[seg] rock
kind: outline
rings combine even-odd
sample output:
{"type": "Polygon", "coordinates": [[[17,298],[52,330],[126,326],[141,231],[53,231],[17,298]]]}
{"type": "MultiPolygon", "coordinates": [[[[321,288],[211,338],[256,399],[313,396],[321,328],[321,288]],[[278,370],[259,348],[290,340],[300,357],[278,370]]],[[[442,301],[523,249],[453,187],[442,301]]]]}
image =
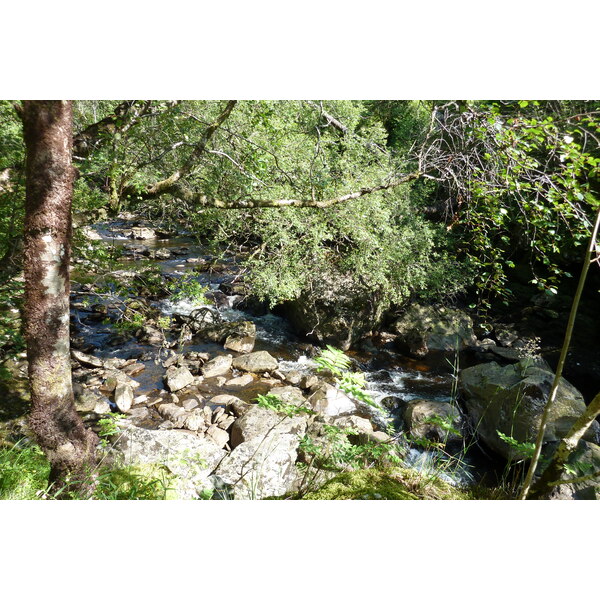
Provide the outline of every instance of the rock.
{"type": "Polygon", "coordinates": [[[458,409],[453,405],[447,402],[417,399],[408,401],[404,415],[405,428],[410,436],[417,439],[426,439],[445,444],[462,441],[460,430],[462,423],[462,418],[458,409]]]}
{"type": "Polygon", "coordinates": [[[355,415],[339,417],[332,420],[334,425],[343,429],[354,429],[358,434],[363,433],[369,433],[373,432],[373,426],[369,420],[355,415]]]}
{"type": "Polygon", "coordinates": [[[138,407],[131,409],[128,413],[128,418],[135,422],[137,425],[149,417],[150,413],[148,407],[138,407]]]}
{"type": "Polygon", "coordinates": [[[348,397],[345,393],[329,384],[324,383],[309,397],[309,401],[313,409],[320,414],[330,416],[337,416],[356,412],[356,405],[353,400],[348,397]]]}
{"type": "Polygon", "coordinates": [[[192,431],[199,431],[204,432],[206,429],[205,416],[203,410],[199,409],[191,410],[191,414],[186,416],[184,424],[186,428],[192,431]]]}
{"type": "Polygon", "coordinates": [[[499,344],[504,347],[510,347],[518,338],[518,334],[508,326],[500,328],[496,326],[495,331],[496,338],[499,344]]]}
{"type": "Polygon", "coordinates": [[[376,444],[380,444],[391,443],[394,439],[389,435],[382,431],[364,431],[359,433],[359,444],[365,444],[371,442],[376,444]]]}
{"type": "Polygon", "coordinates": [[[306,390],[315,386],[319,384],[320,380],[316,375],[306,375],[302,377],[300,382],[299,387],[306,390]]]}
{"type": "Polygon", "coordinates": [[[190,398],[181,403],[183,407],[186,410],[191,410],[198,407],[199,403],[197,399],[194,398],[190,398]]]}
{"type": "Polygon", "coordinates": [[[232,425],[236,418],[224,412],[224,414],[215,419],[214,423],[223,430],[227,430],[232,425]]]}
{"type": "Polygon", "coordinates": [[[108,371],[106,377],[103,387],[107,392],[113,392],[119,383],[122,383],[134,389],[138,387],[141,384],[130,377],[126,374],[119,371],[113,370],[115,371],[108,371]]]}
{"type": "Polygon", "coordinates": [[[256,327],[253,322],[243,321],[238,326],[236,330],[231,332],[225,339],[224,348],[241,353],[251,353],[254,347],[256,338],[256,327]]]}
{"type": "Polygon", "coordinates": [[[101,235],[90,227],[91,226],[85,225],[87,226],[84,226],[79,229],[82,234],[89,240],[97,241],[103,239],[101,235]]]}
{"type": "Polygon", "coordinates": [[[94,407],[93,412],[99,415],[107,414],[111,412],[111,407],[107,399],[103,396],[99,396],[99,397],[94,407]]]}
{"type": "MultiPolygon", "coordinates": [[[[128,364],[127,360],[114,357],[105,360],[104,365],[106,369],[116,370],[120,370],[128,364]]],[[[129,375],[131,374],[126,373],[129,375]]]]}
{"type": "Polygon", "coordinates": [[[281,387],[275,387],[270,390],[269,393],[281,399],[284,403],[299,406],[309,407],[311,406],[307,399],[304,396],[301,390],[292,386],[283,386],[281,387]]]}
{"type": "Polygon", "coordinates": [[[206,431],[205,435],[213,441],[219,448],[223,448],[229,441],[229,435],[227,432],[215,425],[211,425],[206,431]]]}
{"type": "Polygon", "coordinates": [[[252,405],[241,418],[237,419],[233,424],[231,432],[231,447],[234,448],[239,445],[252,439],[258,437],[262,438],[268,435],[293,434],[303,435],[306,429],[306,423],[307,419],[306,415],[300,415],[289,418],[284,417],[273,411],[256,405],[252,405]]]}
{"type": "Polygon", "coordinates": [[[133,239],[152,239],[156,237],[156,232],[150,228],[144,227],[132,227],[130,235],[133,239]]]}
{"type": "Polygon", "coordinates": [[[186,387],[194,382],[194,377],[187,367],[184,366],[180,367],[171,366],[167,370],[165,377],[165,383],[168,389],[172,392],[176,392],[186,387]]]}
{"type": "Polygon", "coordinates": [[[129,411],[133,403],[133,399],[134,395],[133,392],[132,387],[124,383],[117,383],[114,393],[114,399],[115,403],[120,411],[124,413],[129,411]]]}
{"type": "Polygon", "coordinates": [[[390,412],[395,413],[399,412],[405,408],[406,402],[402,399],[398,397],[392,396],[387,396],[381,400],[381,405],[390,412]]]}
{"type": "Polygon", "coordinates": [[[278,361],[266,351],[259,351],[235,358],[232,363],[234,368],[254,373],[262,373],[276,370],[278,366],[278,361]]]}
{"type": "Polygon", "coordinates": [[[244,438],[220,464],[215,473],[222,481],[230,486],[235,499],[259,499],[269,496],[280,496],[291,490],[298,479],[298,472],[295,466],[299,444],[306,430],[306,420],[300,417],[286,418],[282,419],[279,415],[254,405],[245,416],[241,428],[244,433],[244,438]]]}
{"type": "Polygon", "coordinates": [[[235,388],[241,388],[253,383],[254,379],[250,373],[246,373],[245,375],[239,377],[233,378],[228,381],[226,381],[225,386],[235,388]]]}
{"type": "Polygon", "coordinates": [[[79,362],[84,365],[94,367],[104,367],[104,361],[99,358],[86,354],[77,350],[71,349],[71,356],[79,362]]]}
{"type": "Polygon", "coordinates": [[[171,256],[171,251],[165,248],[162,248],[157,250],[153,252],[151,256],[155,259],[158,260],[167,260],[172,257],[171,256]]]}
{"type": "Polygon", "coordinates": [[[172,473],[177,476],[176,491],[180,499],[197,498],[202,491],[213,488],[213,484],[209,476],[226,455],[226,451],[220,448],[210,438],[203,438],[189,432],[173,430],[152,430],[144,429],[123,422],[120,433],[115,442],[115,449],[125,465],[146,464],[156,464],[163,465],[172,473]]]}
{"type": "MultiPolygon", "coordinates": [[[[560,479],[565,480],[572,479],[586,475],[600,472],[600,447],[596,444],[584,441],[580,441],[577,448],[572,453],[567,463],[571,468],[574,473],[563,472],[560,479]]],[[[565,483],[555,487],[550,492],[549,499],[590,500],[596,500],[600,499],[600,475],[580,482],[569,484],[565,483]]]]}
{"type": "Polygon", "coordinates": [[[106,399],[102,394],[95,390],[87,388],[76,389],[74,385],[74,397],[76,410],[80,412],[96,412],[97,404],[103,402],[108,405],[106,399]]]}
{"type": "Polygon", "coordinates": [[[157,328],[150,325],[144,325],[141,329],[136,332],[136,337],[142,342],[146,343],[150,345],[155,345],[162,346],[163,342],[165,341],[165,337],[162,331],[157,328]]]}
{"type": "Polygon", "coordinates": [[[209,378],[221,376],[228,372],[231,368],[233,359],[231,355],[221,355],[210,360],[202,366],[201,371],[204,377],[209,378]]]}
{"type": "MultiPolygon", "coordinates": [[[[478,435],[488,446],[509,460],[522,458],[517,451],[499,438],[497,431],[514,438],[519,442],[534,442],[542,415],[554,377],[550,370],[537,366],[528,358],[517,363],[503,367],[494,362],[482,364],[465,369],[460,373],[459,382],[465,410],[478,435]]],[[[565,379],[561,378],[555,401],[551,409],[543,442],[554,442],[562,438],[586,408],[582,395],[565,379]]],[[[584,436],[584,440],[596,442],[600,433],[600,423],[594,422],[584,436]]]]}
{"type": "Polygon", "coordinates": [[[299,385],[302,380],[303,376],[300,372],[296,370],[293,370],[288,372],[285,376],[285,381],[292,385],[299,385]]]}
{"type": "Polygon", "coordinates": [[[297,299],[284,303],[280,308],[284,316],[288,318],[295,330],[322,345],[329,344],[345,350],[362,337],[377,328],[390,304],[377,296],[377,291],[370,290],[353,281],[352,277],[336,273],[321,274],[308,283],[305,289],[297,299]]]}
{"type": "Polygon", "coordinates": [[[408,349],[409,353],[417,357],[422,357],[430,350],[454,351],[477,346],[477,340],[473,330],[472,318],[462,311],[451,308],[413,304],[406,311],[403,316],[392,325],[392,329],[398,336],[396,343],[408,349]]]}
{"type": "Polygon", "coordinates": [[[241,400],[237,397],[232,395],[226,394],[221,394],[213,397],[210,400],[211,403],[214,404],[226,406],[241,400]]]}
{"type": "Polygon", "coordinates": [[[135,363],[123,367],[122,371],[128,375],[133,376],[134,376],[145,370],[145,366],[143,363],[139,363],[135,362],[135,363]]]}
{"type": "Polygon", "coordinates": [[[170,403],[158,405],[158,411],[160,415],[167,419],[177,428],[184,428],[189,415],[183,407],[170,403]]]}

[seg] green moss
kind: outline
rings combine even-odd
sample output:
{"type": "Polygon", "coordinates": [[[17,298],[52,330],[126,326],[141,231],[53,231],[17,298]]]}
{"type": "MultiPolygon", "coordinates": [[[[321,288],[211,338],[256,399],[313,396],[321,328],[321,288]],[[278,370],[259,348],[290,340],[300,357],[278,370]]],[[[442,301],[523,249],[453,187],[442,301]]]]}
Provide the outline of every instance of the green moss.
{"type": "Polygon", "coordinates": [[[332,479],[315,492],[308,493],[302,498],[309,500],[371,500],[375,499],[388,500],[448,499],[457,500],[467,499],[470,497],[460,490],[440,480],[421,479],[415,471],[401,469],[383,470],[365,469],[343,473],[332,479]]]}

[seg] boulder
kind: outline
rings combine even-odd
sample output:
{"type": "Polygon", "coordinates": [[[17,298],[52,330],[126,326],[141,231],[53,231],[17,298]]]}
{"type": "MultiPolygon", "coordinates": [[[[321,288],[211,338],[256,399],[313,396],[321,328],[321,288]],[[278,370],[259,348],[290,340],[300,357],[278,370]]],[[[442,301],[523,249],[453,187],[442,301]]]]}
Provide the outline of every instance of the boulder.
{"type": "MultiPolygon", "coordinates": [[[[563,480],[569,480],[600,472],[600,446],[596,444],[584,441],[580,441],[577,448],[573,451],[567,463],[571,472],[564,471],[560,478],[563,480]]],[[[600,499],[600,476],[595,477],[574,483],[565,483],[552,488],[548,498],[553,499],[586,500],[596,500],[600,499]]]]}
{"type": "Polygon", "coordinates": [[[256,328],[255,324],[249,321],[244,321],[239,323],[235,329],[230,331],[225,340],[224,344],[224,348],[241,353],[250,353],[254,348],[256,337],[256,328]]]}
{"type": "Polygon", "coordinates": [[[228,373],[231,368],[233,359],[231,355],[220,355],[210,360],[203,365],[201,369],[202,375],[206,378],[218,377],[228,373]]]}
{"type": "MultiPolygon", "coordinates": [[[[481,439],[492,449],[509,460],[522,458],[514,448],[499,438],[498,431],[521,442],[534,442],[554,377],[552,372],[531,359],[524,359],[515,364],[502,367],[495,362],[486,363],[465,369],[460,373],[459,382],[464,407],[468,417],[481,439]]],[[[544,443],[558,441],[567,433],[579,416],[585,411],[586,405],[580,392],[565,379],[561,378],[554,403],[551,409],[544,437],[544,443]]],[[[596,442],[600,434],[600,423],[594,422],[584,436],[585,440],[596,442]]]]}
{"type": "Polygon", "coordinates": [[[302,436],[306,429],[307,416],[303,415],[299,415],[292,417],[285,417],[271,410],[255,405],[251,405],[244,415],[236,420],[233,424],[231,432],[231,447],[234,448],[243,443],[255,438],[263,438],[268,435],[291,434],[302,436]]]}
{"type": "Polygon", "coordinates": [[[156,232],[150,228],[144,227],[133,227],[131,230],[130,237],[134,239],[151,239],[156,238],[156,232]]]}
{"type": "Polygon", "coordinates": [[[349,414],[356,412],[356,403],[342,391],[327,383],[323,383],[308,399],[313,409],[317,413],[328,416],[335,416],[349,414]]]}
{"type": "Polygon", "coordinates": [[[446,444],[462,441],[462,436],[460,432],[462,422],[462,417],[457,407],[447,402],[419,399],[408,401],[404,414],[405,429],[410,436],[417,439],[426,439],[446,444]]]}
{"type": "Polygon", "coordinates": [[[266,351],[258,351],[235,358],[232,363],[234,368],[253,373],[260,373],[273,371],[277,369],[278,365],[278,361],[266,351]]]}
{"type": "Polygon", "coordinates": [[[180,499],[198,498],[202,491],[213,488],[213,483],[209,477],[226,454],[226,451],[220,448],[211,440],[189,432],[174,430],[147,430],[124,422],[119,424],[120,432],[115,439],[114,448],[125,465],[146,464],[162,464],[177,477],[176,492],[180,499]]]}
{"type": "Polygon", "coordinates": [[[184,366],[180,367],[172,366],[167,369],[165,377],[165,386],[172,392],[176,392],[186,387],[194,382],[194,377],[187,367],[184,366]]]}
{"type": "Polygon", "coordinates": [[[297,332],[322,345],[329,344],[347,350],[354,343],[377,327],[389,305],[378,297],[378,290],[370,290],[354,281],[352,277],[336,273],[329,273],[313,279],[297,299],[284,303],[280,308],[297,332]]]}
{"type": "Polygon", "coordinates": [[[244,416],[233,424],[231,445],[235,446],[231,453],[221,462],[215,473],[221,481],[231,487],[234,499],[258,499],[270,496],[280,496],[292,490],[298,479],[298,472],[295,465],[298,455],[298,446],[306,431],[307,423],[306,418],[300,417],[287,418],[258,406],[252,406],[244,416]],[[234,444],[234,432],[239,436],[238,443],[234,444]]]}
{"type": "Polygon", "coordinates": [[[357,434],[373,432],[373,425],[369,420],[355,415],[350,416],[336,417],[333,421],[334,425],[343,429],[351,429],[357,432],[357,434]]]}
{"type": "Polygon", "coordinates": [[[473,322],[470,316],[460,310],[451,308],[434,306],[422,306],[414,303],[406,311],[403,316],[394,323],[391,328],[398,336],[396,343],[405,348],[414,356],[421,357],[427,354],[429,350],[457,351],[469,347],[475,347],[478,342],[473,330],[473,322]]]}
{"type": "Polygon", "coordinates": [[[213,441],[219,448],[223,448],[228,444],[230,436],[225,430],[220,428],[215,425],[211,425],[206,431],[205,435],[213,441]]]}

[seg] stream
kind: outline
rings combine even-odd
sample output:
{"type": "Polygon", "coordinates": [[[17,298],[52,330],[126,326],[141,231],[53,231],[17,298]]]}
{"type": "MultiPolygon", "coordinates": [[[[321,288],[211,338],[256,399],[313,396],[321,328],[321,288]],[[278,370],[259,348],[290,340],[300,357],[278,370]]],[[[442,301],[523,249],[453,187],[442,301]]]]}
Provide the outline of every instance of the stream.
{"type": "MultiPolygon", "coordinates": [[[[125,280],[146,266],[158,267],[163,277],[173,280],[187,274],[211,291],[223,321],[249,320],[256,325],[256,340],[254,351],[265,350],[279,360],[279,369],[284,375],[296,370],[301,374],[313,374],[317,365],[312,359],[314,348],[295,334],[288,322],[280,316],[271,313],[261,314],[239,308],[240,295],[228,295],[232,284],[239,280],[243,267],[234,257],[221,261],[223,268],[198,272],[195,267],[213,259],[191,236],[181,232],[170,237],[133,240],[126,235],[135,223],[124,219],[94,225],[86,229],[108,249],[113,248],[124,253],[118,260],[119,268],[111,274],[125,280]]],[[[458,368],[470,357],[441,352],[431,352],[420,361],[399,354],[389,345],[345,353],[353,360],[353,369],[364,373],[371,398],[384,409],[380,412],[373,409],[371,419],[382,428],[391,423],[399,432],[402,426],[401,407],[410,399],[421,399],[452,402],[458,368]]],[[[116,301],[124,299],[113,293],[96,296],[94,290],[101,278],[96,278],[92,285],[89,267],[80,263],[73,268],[72,317],[74,336],[78,346],[87,352],[102,359],[135,359],[146,368],[132,376],[139,384],[136,394],[155,394],[164,389],[163,378],[165,370],[161,363],[168,355],[168,349],[142,343],[131,335],[117,335],[114,324],[100,320],[91,312],[90,306],[104,305],[107,315],[116,301]]],[[[468,484],[485,482],[493,485],[497,466],[474,445],[465,450],[458,448],[454,453],[411,446],[400,436],[398,442],[404,446],[406,453],[405,462],[422,471],[436,471],[441,463],[447,462],[442,477],[451,483],[468,484]]],[[[152,301],[148,303],[167,317],[188,315],[194,310],[206,305],[186,298],[152,301]]],[[[221,344],[210,342],[197,343],[188,340],[176,349],[180,353],[199,352],[214,355],[228,353],[221,344]]],[[[233,393],[248,402],[268,390],[252,385],[233,393]]],[[[216,393],[232,393],[214,388],[206,391],[216,393]]]]}

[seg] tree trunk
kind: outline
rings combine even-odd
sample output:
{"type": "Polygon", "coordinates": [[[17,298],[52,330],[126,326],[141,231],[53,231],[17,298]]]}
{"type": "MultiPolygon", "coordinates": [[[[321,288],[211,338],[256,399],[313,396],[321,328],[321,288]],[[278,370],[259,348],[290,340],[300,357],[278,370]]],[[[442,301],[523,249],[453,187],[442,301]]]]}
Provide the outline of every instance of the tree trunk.
{"type": "Polygon", "coordinates": [[[75,490],[84,493],[94,487],[90,474],[95,458],[96,435],[86,428],[75,409],[70,361],[69,310],[70,281],[69,276],[71,224],[71,208],[74,170],[71,163],[72,145],[72,107],[69,101],[24,101],[22,114],[27,155],[26,170],[26,210],[24,234],[25,320],[29,380],[32,404],[30,423],[33,433],[51,463],[50,481],[64,493],[75,490]]]}

